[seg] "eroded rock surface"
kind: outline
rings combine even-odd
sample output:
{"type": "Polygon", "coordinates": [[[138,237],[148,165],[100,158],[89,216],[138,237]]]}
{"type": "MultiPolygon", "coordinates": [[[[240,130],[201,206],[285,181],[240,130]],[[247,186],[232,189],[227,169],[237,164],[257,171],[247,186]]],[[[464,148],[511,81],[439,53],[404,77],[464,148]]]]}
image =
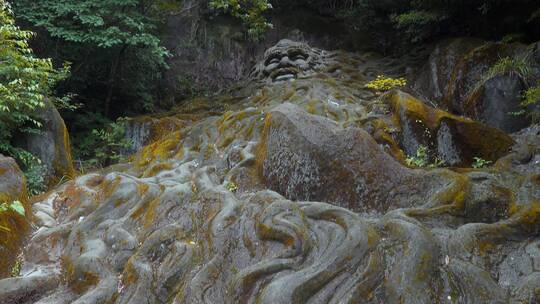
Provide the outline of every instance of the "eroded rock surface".
{"type": "MultiPolygon", "coordinates": [[[[539,157],[538,145],[525,139],[535,131],[516,137],[516,149],[489,168],[415,169],[404,166],[403,128],[392,109],[392,94],[381,97],[363,87],[373,76],[387,72],[387,61],[373,56],[329,52],[317,70],[304,77],[286,77],[277,81],[254,79],[239,90],[215,99],[189,101],[175,110],[174,117],[193,117],[190,123],[140,150],[123,171],[89,174],[65,184],[34,204],[36,227],[27,246],[21,276],[0,281],[0,303],[418,303],[534,303],[539,300],[540,218],[540,173],[526,169],[539,157]],[[522,140],[528,142],[528,161],[520,149],[522,140]]],[[[425,124],[433,127],[441,116],[456,120],[451,115],[423,109],[425,124]]],[[[466,120],[492,137],[501,132],[466,120]]],[[[475,148],[471,142],[462,146],[463,151],[475,148]]],[[[448,133],[460,141],[463,133],[448,133]]],[[[287,47],[280,54],[290,54],[287,47]]]]}
{"type": "Polygon", "coordinates": [[[267,114],[263,135],[257,151],[258,170],[269,188],[283,194],[288,198],[301,201],[324,201],[356,211],[386,211],[404,206],[425,205],[433,196],[431,189],[446,183],[452,183],[451,178],[443,178],[444,174],[426,174],[406,168],[384,151],[367,132],[357,127],[341,128],[332,120],[309,114],[297,106],[287,103],[276,108],[267,114]]]}
{"type": "Polygon", "coordinates": [[[26,186],[24,176],[14,159],[0,155],[0,257],[0,279],[8,276],[15,260],[20,251],[20,247],[25,234],[28,228],[28,223],[25,217],[7,207],[15,201],[20,202],[26,210],[30,210],[26,196],[26,186]]]}
{"type": "Polygon", "coordinates": [[[422,146],[430,148],[435,156],[449,166],[469,166],[476,157],[491,161],[495,161],[508,153],[514,142],[511,137],[502,131],[467,118],[461,117],[426,105],[421,101],[406,93],[396,91],[385,96],[394,113],[393,122],[401,131],[398,137],[401,147],[406,154],[413,155],[422,146]]]}

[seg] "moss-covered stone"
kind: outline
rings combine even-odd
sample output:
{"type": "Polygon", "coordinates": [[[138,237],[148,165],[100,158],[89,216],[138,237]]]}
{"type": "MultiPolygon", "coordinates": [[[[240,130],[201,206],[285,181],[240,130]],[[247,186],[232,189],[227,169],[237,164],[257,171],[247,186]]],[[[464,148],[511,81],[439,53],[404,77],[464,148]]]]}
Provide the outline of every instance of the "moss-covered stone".
{"type": "Polygon", "coordinates": [[[522,100],[522,93],[525,89],[525,84],[519,75],[510,74],[508,75],[498,75],[488,80],[470,94],[464,103],[464,115],[474,118],[494,127],[498,128],[506,132],[510,133],[518,131],[531,124],[531,119],[525,115],[515,115],[525,109],[521,106],[522,100]]]}
{"type": "MultiPolygon", "coordinates": [[[[6,211],[0,211],[0,257],[0,278],[11,275],[11,270],[20,252],[21,246],[29,227],[29,222],[26,216],[8,208],[6,211]]],[[[27,215],[31,216],[31,210],[27,196],[24,176],[14,160],[6,157],[0,154],[0,204],[4,204],[4,206],[8,206],[16,201],[21,202],[27,215]]]]}
{"type": "Polygon", "coordinates": [[[459,156],[481,153],[488,159],[496,159],[513,143],[504,133],[471,120],[434,109],[399,91],[381,97],[364,88],[366,83],[380,74],[396,77],[388,67],[393,61],[369,55],[328,52],[329,59],[312,76],[275,82],[254,80],[222,96],[189,100],[163,116],[152,116],[158,120],[169,115],[186,123],[141,149],[126,164],[77,178],[36,199],[32,209],[36,230],[25,250],[20,276],[0,281],[0,303],[14,303],[301,303],[315,301],[335,303],[445,303],[451,300],[478,303],[536,302],[535,290],[540,283],[536,262],[539,258],[540,179],[534,163],[540,159],[536,130],[515,138],[519,146],[488,168],[414,169],[404,166],[405,142],[422,142],[437,147],[452,142],[459,156]]]}
{"type": "Polygon", "coordinates": [[[460,58],[453,69],[452,74],[448,82],[448,86],[443,98],[443,104],[454,113],[461,114],[465,112],[465,107],[464,103],[467,98],[474,90],[490,67],[503,57],[513,56],[524,51],[527,46],[517,43],[512,44],[498,43],[487,43],[475,48],[460,58]]]}
{"type": "Polygon", "coordinates": [[[454,115],[427,105],[410,95],[399,91],[394,91],[382,97],[392,106],[394,124],[401,130],[399,140],[402,148],[407,155],[414,155],[421,145],[430,148],[434,154],[450,166],[471,166],[475,156],[493,162],[509,152],[514,143],[511,137],[501,131],[470,119],[454,115]]]}

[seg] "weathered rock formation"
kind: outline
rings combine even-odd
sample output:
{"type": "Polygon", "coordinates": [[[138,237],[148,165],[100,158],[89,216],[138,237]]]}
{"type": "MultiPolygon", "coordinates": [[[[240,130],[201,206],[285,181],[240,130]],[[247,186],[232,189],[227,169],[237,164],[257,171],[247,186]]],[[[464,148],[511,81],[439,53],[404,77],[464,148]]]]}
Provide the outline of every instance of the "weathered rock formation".
{"type": "Polygon", "coordinates": [[[21,203],[26,210],[30,210],[26,194],[26,187],[24,177],[16,162],[11,158],[5,157],[0,154],[0,257],[0,277],[4,277],[10,274],[10,270],[19,253],[25,233],[28,229],[28,222],[26,218],[8,207],[14,202],[17,201],[21,203]]]}
{"type": "Polygon", "coordinates": [[[36,109],[36,116],[44,126],[39,134],[29,133],[22,134],[18,140],[18,145],[30,152],[40,159],[46,168],[46,178],[49,186],[55,186],[60,180],[72,178],[75,176],[68,131],[64,122],[57,109],[49,100],[45,100],[44,107],[36,109]]]}
{"type": "Polygon", "coordinates": [[[393,123],[400,131],[398,138],[402,150],[408,155],[414,155],[421,145],[431,149],[435,157],[441,160],[448,166],[467,166],[471,164],[476,156],[493,162],[509,152],[510,147],[515,143],[508,135],[501,131],[479,123],[470,119],[454,115],[449,113],[426,105],[412,96],[403,92],[397,91],[384,96],[394,112],[393,123]]]}
{"type": "Polygon", "coordinates": [[[348,31],[346,25],[335,18],[325,17],[295,6],[294,16],[275,10],[270,11],[273,28],[257,43],[250,41],[246,35],[241,23],[231,17],[221,16],[215,16],[215,12],[207,12],[207,1],[197,0],[186,0],[179,3],[181,7],[178,14],[172,14],[168,18],[166,27],[164,31],[164,42],[173,55],[168,62],[170,69],[166,72],[165,84],[170,102],[176,98],[190,96],[195,93],[204,94],[212,94],[236,84],[243,79],[257,61],[264,56],[265,50],[275,44],[281,39],[286,37],[328,49],[337,49],[366,47],[365,36],[361,45],[357,46],[357,38],[348,31]]]}
{"type": "Polygon", "coordinates": [[[147,116],[143,116],[125,120],[125,137],[130,143],[130,149],[122,152],[127,155],[133,154],[145,146],[155,142],[167,135],[169,133],[184,127],[186,123],[181,119],[174,117],[155,118],[147,116]]]}
{"type": "Polygon", "coordinates": [[[540,78],[540,52],[535,44],[528,46],[518,43],[496,43],[467,38],[458,38],[442,42],[435,47],[427,62],[420,72],[412,87],[424,97],[453,113],[466,116],[478,120],[507,132],[515,132],[527,126],[532,122],[525,116],[516,116],[512,114],[521,110],[520,105],[523,92],[526,88],[526,82],[540,78]],[[522,71],[514,70],[522,67],[511,66],[505,71],[486,79],[487,72],[503,58],[521,58],[521,62],[526,62],[528,75],[520,75],[522,71]]]}
{"type": "MultiPolygon", "coordinates": [[[[386,60],[372,56],[327,52],[317,67],[304,77],[290,77],[292,51],[297,45],[284,40],[279,46],[282,66],[219,98],[188,101],[169,114],[174,117],[191,117],[190,122],[140,150],[123,171],[89,174],[65,184],[34,204],[35,228],[26,248],[21,276],[0,280],[0,303],[330,303],[532,303],[539,302],[540,270],[540,174],[532,169],[540,156],[533,129],[511,139],[496,129],[431,108],[400,91],[381,96],[363,88],[374,75],[386,73],[386,60]],[[496,162],[491,168],[409,168],[404,165],[406,143],[411,140],[405,118],[412,115],[433,133],[434,151],[448,151],[453,144],[465,167],[468,155],[481,155],[496,162]],[[486,139],[498,141],[482,143],[486,139]]],[[[307,54],[323,53],[301,45],[307,54]]],[[[269,55],[263,62],[273,62],[269,55]]],[[[292,60],[298,66],[303,60],[292,60]]]]}

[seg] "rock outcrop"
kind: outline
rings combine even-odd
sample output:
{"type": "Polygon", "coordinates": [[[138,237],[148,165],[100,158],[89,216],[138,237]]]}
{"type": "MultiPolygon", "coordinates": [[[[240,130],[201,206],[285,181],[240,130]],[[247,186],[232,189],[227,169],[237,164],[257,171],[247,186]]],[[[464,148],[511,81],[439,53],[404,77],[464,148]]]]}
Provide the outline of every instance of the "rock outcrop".
{"type": "Polygon", "coordinates": [[[356,127],[343,129],[334,122],[316,115],[310,115],[299,107],[286,103],[268,113],[257,153],[258,170],[268,187],[295,201],[323,201],[355,211],[365,212],[376,211],[386,212],[390,209],[427,204],[433,196],[430,190],[438,184],[451,183],[451,178],[436,174],[423,174],[403,166],[384,151],[366,131],[356,127]]]}
{"type": "Polygon", "coordinates": [[[36,109],[36,116],[44,126],[39,134],[29,133],[23,134],[17,141],[19,146],[33,154],[41,160],[47,171],[46,178],[49,186],[56,185],[58,181],[68,178],[73,178],[75,175],[68,132],[65,124],[57,109],[49,100],[45,100],[44,107],[36,109]]]}
{"type": "Polygon", "coordinates": [[[124,123],[126,132],[125,139],[131,143],[130,148],[126,151],[122,152],[127,155],[133,154],[144,147],[157,141],[175,130],[183,128],[186,123],[178,118],[173,117],[155,118],[147,116],[142,116],[131,119],[127,119],[124,123]]]}
{"type": "Polygon", "coordinates": [[[511,75],[499,75],[488,80],[474,92],[469,97],[466,101],[464,113],[469,117],[473,117],[482,121],[491,126],[493,126],[509,133],[518,131],[526,127],[531,124],[531,120],[528,116],[511,114],[525,110],[521,106],[523,99],[522,95],[526,88],[524,81],[517,75],[509,74],[511,75]]]}
{"type": "Polygon", "coordinates": [[[453,78],[454,70],[463,57],[470,52],[483,44],[483,40],[468,38],[457,38],[444,41],[436,45],[429,57],[428,61],[422,68],[417,78],[412,86],[416,90],[426,98],[437,102],[441,102],[447,93],[448,87],[453,78]]]}
{"type": "MultiPolygon", "coordinates": [[[[419,119],[436,130],[444,120],[452,127],[478,130],[478,143],[489,137],[502,141],[504,145],[481,145],[497,162],[488,168],[411,168],[404,166],[403,125],[394,109],[408,109],[407,105],[390,101],[410,98],[399,91],[381,97],[363,87],[373,76],[385,73],[385,62],[372,56],[329,52],[323,57],[318,68],[305,77],[271,78],[303,63],[289,60],[286,66],[275,65],[266,77],[254,79],[238,90],[215,99],[188,101],[174,111],[198,117],[188,124],[141,149],[121,171],[84,175],[59,187],[34,204],[35,228],[25,249],[21,275],[0,281],[0,303],[9,303],[353,303],[534,303],[539,301],[540,274],[535,263],[540,257],[540,177],[530,164],[539,157],[532,129],[515,138],[517,145],[506,157],[502,151],[514,142],[498,130],[430,108],[422,108],[419,119]]],[[[465,155],[478,153],[475,141],[462,139],[466,133],[449,132],[465,155]]],[[[302,45],[307,54],[321,52],[302,45]]],[[[412,100],[413,110],[422,102],[412,100]]]]}
{"type": "Polygon", "coordinates": [[[461,117],[426,105],[419,100],[408,94],[397,91],[385,96],[393,111],[395,124],[401,131],[398,137],[400,146],[407,155],[414,155],[421,145],[433,151],[434,156],[449,166],[468,166],[478,157],[492,162],[507,154],[515,142],[502,131],[467,118],[461,117]]]}
{"type": "Polygon", "coordinates": [[[15,202],[19,202],[23,206],[26,211],[30,211],[27,198],[24,176],[15,161],[11,158],[5,157],[0,154],[0,257],[0,279],[10,275],[11,269],[19,253],[25,234],[29,227],[27,219],[22,215],[9,207],[15,202]]]}
{"type": "Polygon", "coordinates": [[[521,111],[520,104],[528,80],[540,77],[540,62],[537,57],[539,52],[535,44],[528,46],[518,43],[503,43],[483,42],[476,39],[458,38],[442,42],[435,47],[428,61],[418,74],[412,88],[424,97],[452,113],[469,117],[510,133],[515,132],[529,125],[531,121],[528,117],[511,114],[521,111]],[[513,60],[522,60],[520,63],[498,69],[509,69],[490,76],[488,71],[502,59],[513,60]],[[531,75],[521,75],[521,71],[515,69],[526,68],[531,75]],[[527,64],[527,67],[515,66],[527,64]]]}

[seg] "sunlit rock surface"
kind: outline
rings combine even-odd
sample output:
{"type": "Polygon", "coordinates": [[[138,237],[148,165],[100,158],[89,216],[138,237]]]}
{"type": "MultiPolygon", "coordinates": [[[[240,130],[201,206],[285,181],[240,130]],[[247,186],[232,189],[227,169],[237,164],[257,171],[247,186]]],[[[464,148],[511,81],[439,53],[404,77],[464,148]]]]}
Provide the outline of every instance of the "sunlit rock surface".
{"type": "MultiPolygon", "coordinates": [[[[190,122],[140,150],[123,171],[88,174],[62,186],[34,205],[36,227],[26,248],[21,276],[0,281],[0,303],[397,303],[534,303],[539,300],[540,274],[540,172],[526,169],[537,167],[539,147],[533,140],[535,129],[516,136],[515,141],[495,129],[424,107],[417,119],[430,130],[439,131],[441,117],[475,130],[487,156],[501,159],[486,169],[457,168],[417,169],[405,167],[404,136],[407,128],[396,111],[396,98],[410,98],[405,93],[395,92],[381,96],[363,87],[378,74],[392,75],[394,61],[372,55],[330,53],[285,41],[256,68],[270,72],[253,78],[226,96],[188,101],[168,114],[190,122]],[[304,69],[312,56],[322,54],[316,68],[304,69]],[[502,142],[485,143],[493,138],[502,142]]],[[[479,154],[473,142],[463,140],[464,133],[444,131],[450,142],[462,142],[459,155],[479,154]]]]}

